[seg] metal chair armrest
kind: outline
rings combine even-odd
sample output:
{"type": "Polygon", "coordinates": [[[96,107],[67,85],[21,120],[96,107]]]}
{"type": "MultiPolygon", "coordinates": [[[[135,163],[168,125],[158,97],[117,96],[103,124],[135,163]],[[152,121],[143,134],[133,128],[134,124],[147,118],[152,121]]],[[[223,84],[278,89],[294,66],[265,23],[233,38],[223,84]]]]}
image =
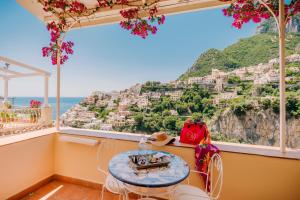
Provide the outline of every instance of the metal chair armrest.
{"type": "MultiPolygon", "coordinates": [[[[208,175],[208,174],[204,172],[199,172],[201,171],[191,169],[190,172],[193,173],[199,174],[208,175]]],[[[190,177],[188,177],[187,182],[188,180],[188,185],[190,185],[190,177]]]]}
{"type": "Polygon", "coordinates": [[[207,175],[207,173],[198,171],[199,170],[190,170],[190,172],[194,173],[207,175]]]}
{"type": "Polygon", "coordinates": [[[98,165],[97,168],[97,170],[101,173],[106,177],[108,176],[108,173],[104,170],[98,165]]]}

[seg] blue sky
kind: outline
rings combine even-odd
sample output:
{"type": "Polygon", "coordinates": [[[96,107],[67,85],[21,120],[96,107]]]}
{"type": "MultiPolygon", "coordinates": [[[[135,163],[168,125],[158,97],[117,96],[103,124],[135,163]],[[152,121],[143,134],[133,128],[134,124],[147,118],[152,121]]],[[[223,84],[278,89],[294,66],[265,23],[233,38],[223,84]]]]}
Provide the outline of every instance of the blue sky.
{"type": "MultiPolygon", "coordinates": [[[[152,80],[165,82],[174,80],[188,69],[202,52],[210,48],[222,49],[242,38],[252,36],[255,31],[255,25],[250,23],[244,26],[242,30],[236,30],[231,25],[232,19],[223,16],[221,9],[213,9],[184,14],[168,16],[164,25],[160,26],[157,34],[146,39],[139,38],[120,28],[118,24],[87,28],[71,31],[65,39],[74,41],[75,45],[74,49],[75,53],[62,68],[62,96],[86,96],[96,90],[107,91],[124,89],[136,83],[152,80]]],[[[14,59],[42,68],[51,72],[50,87],[50,96],[55,96],[55,67],[51,65],[50,59],[41,57],[41,48],[49,43],[49,35],[43,23],[12,0],[0,0],[0,55],[14,59]]],[[[9,87],[9,96],[43,96],[43,79],[38,77],[11,80],[9,87]]],[[[0,81],[0,95],[3,95],[3,82],[0,81]]]]}

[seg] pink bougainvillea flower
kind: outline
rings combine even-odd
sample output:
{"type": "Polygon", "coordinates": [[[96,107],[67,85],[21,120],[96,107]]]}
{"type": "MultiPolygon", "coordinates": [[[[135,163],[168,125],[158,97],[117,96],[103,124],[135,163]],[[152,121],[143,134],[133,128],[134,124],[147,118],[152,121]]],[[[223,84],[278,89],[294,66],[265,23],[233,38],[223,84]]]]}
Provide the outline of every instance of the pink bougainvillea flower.
{"type": "Polygon", "coordinates": [[[154,5],[149,6],[146,4],[132,8],[128,9],[129,0],[117,0],[113,1],[109,0],[97,0],[98,3],[94,9],[88,9],[80,0],[39,0],[43,5],[44,11],[49,12],[58,16],[58,21],[49,22],[47,25],[47,29],[50,34],[50,43],[48,47],[42,47],[42,53],[43,57],[50,57],[53,65],[57,65],[57,55],[60,51],[60,64],[64,64],[68,59],[70,55],[74,53],[73,49],[74,43],[70,41],[66,42],[60,41],[62,36],[70,27],[71,23],[67,24],[66,16],[73,17],[88,16],[96,12],[101,8],[111,8],[116,5],[126,6],[126,9],[121,9],[120,14],[124,19],[124,20],[120,22],[121,29],[122,28],[131,32],[131,34],[136,35],[142,38],[146,38],[150,34],[157,34],[157,27],[153,24],[156,23],[159,25],[164,24],[165,20],[165,15],[159,16],[157,15],[158,11],[157,7],[154,5]],[[147,11],[149,16],[147,20],[140,18],[140,12],[144,12],[147,11]]]}
{"type": "Polygon", "coordinates": [[[70,12],[77,13],[77,14],[82,13],[87,9],[84,4],[81,3],[77,1],[72,2],[69,6],[70,6],[70,12]]]}
{"type": "Polygon", "coordinates": [[[165,16],[163,15],[160,17],[158,17],[158,23],[159,25],[164,24],[165,20],[165,16]]]}
{"type": "Polygon", "coordinates": [[[260,16],[257,15],[252,18],[252,19],[254,23],[258,23],[262,21],[261,20],[260,16]]]}
{"type": "MultiPolygon", "coordinates": [[[[247,23],[251,20],[255,23],[259,23],[264,19],[269,19],[271,16],[271,12],[263,5],[260,2],[251,0],[238,0],[234,2],[230,4],[230,6],[222,10],[222,11],[225,16],[232,17],[233,21],[232,25],[236,28],[238,29],[242,28],[243,24],[247,23]]],[[[286,21],[290,21],[291,17],[297,15],[300,11],[300,1],[298,0],[291,0],[288,5],[285,5],[285,15],[286,21]]],[[[266,5],[270,8],[275,15],[276,16],[280,15],[279,14],[278,0],[273,0],[271,1],[266,1],[266,5]]],[[[224,2],[228,2],[230,0],[219,0],[224,2]]]]}
{"type": "Polygon", "coordinates": [[[240,18],[240,14],[238,13],[234,13],[233,16],[234,19],[239,19],[240,18]]]}
{"type": "Polygon", "coordinates": [[[157,33],[157,28],[155,25],[151,25],[156,22],[159,26],[165,22],[165,17],[164,15],[160,16],[156,16],[158,11],[156,6],[152,7],[154,8],[149,9],[149,15],[148,20],[143,19],[139,17],[139,13],[141,10],[137,8],[134,8],[126,10],[121,10],[120,13],[122,17],[126,19],[125,21],[120,21],[120,26],[125,29],[131,31],[131,34],[139,36],[144,39],[149,35],[149,33],[153,34],[153,35],[157,33]]]}
{"type": "Polygon", "coordinates": [[[243,24],[239,21],[236,20],[231,24],[238,29],[241,29],[242,25],[243,24]]]}
{"type": "Polygon", "coordinates": [[[151,32],[153,33],[151,34],[156,34],[157,30],[157,27],[155,26],[153,26],[151,32]]]}
{"type": "Polygon", "coordinates": [[[222,9],[223,15],[226,16],[228,15],[228,13],[227,9],[222,9]]]}
{"type": "Polygon", "coordinates": [[[50,52],[50,48],[48,47],[43,47],[42,50],[43,57],[48,57],[50,52]]]}

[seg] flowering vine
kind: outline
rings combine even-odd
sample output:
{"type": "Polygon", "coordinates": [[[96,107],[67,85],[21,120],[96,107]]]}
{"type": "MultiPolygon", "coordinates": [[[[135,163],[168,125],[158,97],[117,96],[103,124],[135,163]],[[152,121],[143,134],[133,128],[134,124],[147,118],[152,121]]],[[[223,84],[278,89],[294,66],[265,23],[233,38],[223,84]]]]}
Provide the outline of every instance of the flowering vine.
{"type": "Polygon", "coordinates": [[[112,8],[117,5],[127,8],[120,11],[120,15],[125,19],[119,23],[123,29],[128,30],[134,35],[145,38],[151,34],[156,34],[157,30],[157,25],[162,25],[165,20],[165,15],[158,15],[158,11],[156,4],[159,0],[155,1],[150,4],[143,2],[140,6],[136,1],[130,2],[127,0],[97,0],[98,4],[93,8],[89,9],[82,3],[76,0],[38,0],[42,4],[44,10],[53,14],[57,19],[47,24],[47,28],[50,33],[51,38],[50,41],[49,46],[41,48],[43,57],[50,57],[53,65],[57,65],[57,56],[60,55],[60,64],[64,64],[68,59],[70,54],[73,54],[73,49],[74,43],[70,41],[64,42],[63,39],[64,34],[71,28],[74,22],[80,22],[80,17],[89,16],[100,10],[102,8],[112,8]],[[145,11],[148,15],[148,18],[143,18],[145,11]]]}
{"type": "MultiPolygon", "coordinates": [[[[223,9],[223,13],[224,15],[229,17],[233,17],[233,19],[232,26],[233,26],[238,29],[241,29],[244,24],[247,23],[252,20],[255,23],[259,23],[264,19],[269,19],[272,15],[270,11],[271,10],[275,15],[277,17],[279,14],[279,1],[277,0],[264,0],[265,5],[264,5],[260,2],[257,0],[237,0],[231,4],[228,8],[223,9]],[[267,6],[268,6],[270,10],[268,10],[267,6]]],[[[296,15],[300,12],[300,1],[298,0],[291,0],[289,4],[285,6],[285,22],[287,23],[291,18],[292,17],[296,15]]],[[[219,0],[225,2],[230,1],[232,0],[219,0]]]]}
{"type": "Polygon", "coordinates": [[[152,25],[148,22],[154,23],[153,22],[157,21],[158,26],[159,25],[163,24],[165,20],[165,16],[164,15],[160,16],[156,16],[158,11],[156,7],[156,6],[150,9],[149,10],[149,15],[148,20],[144,19],[142,19],[139,15],[140,9],[136,8],[134,8],[127,10],[121,10],[120,12],[121,16],[127,20],[125,21],[121,21],[120,24],[121,27],[127,30],[131,30],[131,33],[134,35],[141,36],[139,37],[145,38],[147,37],[149,33],[156,34],[158,28],[154,25],[152,25]]]}
{"type": "Polygon", "coordinates": [[[64,26],[66,26],[66,24],[62,24],[58,25],[56,22],[52,22],[47,25],[48,32],[49,30],[51,37],[50,43],[48,47],[43,47],[42,50],[43,57],[51,57],[52,64],[55,65],[57,64],[57,59],[58,51],[60,51],[61,58],[60,60],[60,64],[64,64],[67,61],[68,57],[69,54],[73,54],[73,50],[72,48],[74,45],[74,43],[70,41],[59,43],[60,42],[59,40],[64,32],[64,26]]]}

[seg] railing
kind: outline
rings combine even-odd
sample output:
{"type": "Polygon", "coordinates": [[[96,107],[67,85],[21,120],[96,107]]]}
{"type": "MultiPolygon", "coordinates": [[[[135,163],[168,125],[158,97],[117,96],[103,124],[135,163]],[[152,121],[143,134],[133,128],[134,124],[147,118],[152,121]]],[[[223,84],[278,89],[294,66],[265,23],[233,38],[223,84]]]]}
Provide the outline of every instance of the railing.
{"type": "Polygon", "coordinates": [[[36,130],[41,129],[45,126],[42,119],[41,115],[42,111],[41,108],[30,108],[25,107],[25,108],[2,109],[0,109],[0,135],[5,135],[19,133],[36,130]]]}

